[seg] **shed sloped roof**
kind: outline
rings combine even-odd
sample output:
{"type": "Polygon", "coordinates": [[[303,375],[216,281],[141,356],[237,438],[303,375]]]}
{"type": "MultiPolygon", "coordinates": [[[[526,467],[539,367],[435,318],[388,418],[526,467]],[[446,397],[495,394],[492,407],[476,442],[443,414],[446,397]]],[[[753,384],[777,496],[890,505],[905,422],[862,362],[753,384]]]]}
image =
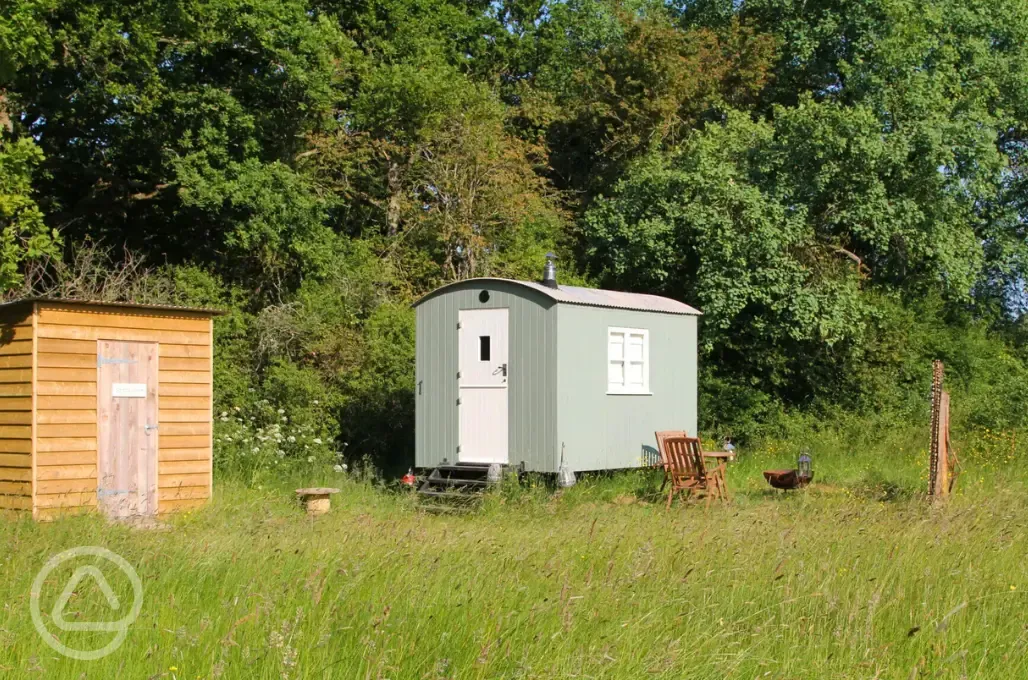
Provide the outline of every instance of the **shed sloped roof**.
{"type": "Polygon", "coordinates": [[[34,302],[91,307],[115,307],[156,312],[183,312],[205,314],[212,316],[223,316],[228,313],[218,309],[161,304],[149,304],[118,301],[103,301],[69,298],[36,296],[19,298],[0,303],[0,309],[11,308],[18,305],[36,303],[34,302]]]}
{"type": "Polygon", "coordinates": [[[420,299],[415,306],[430,297],[453,286],[478,282],[501,282],[518,285],[538,291],[559,303],[684,315],[703,315],[700,311],[682,302],[661,296],[560,285],[556,289],[548,287],[538,282],[522,281],[498,278],[477,278],[460,281],[445,285],[420,299]]]}

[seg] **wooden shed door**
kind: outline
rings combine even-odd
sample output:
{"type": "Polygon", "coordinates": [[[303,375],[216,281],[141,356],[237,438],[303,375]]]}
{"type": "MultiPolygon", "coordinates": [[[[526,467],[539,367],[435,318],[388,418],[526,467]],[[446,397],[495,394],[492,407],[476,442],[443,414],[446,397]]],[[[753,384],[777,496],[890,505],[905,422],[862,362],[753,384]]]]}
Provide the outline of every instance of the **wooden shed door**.
{"type": "Polygon", "coordinates": [[[459,310],[458,348],[459,360],[459,443],[458,460],[464,462],[495,463],[507,464],[508,457],[508,309],[503,309],[459,310]]]}
{"type": "Polygon", "coordinates": [[[100,340],[98,344],[98,505],[111,517],[122,517],[157,514],[157,499],[158,347],[156,343],[125,342],[100,340]]]}

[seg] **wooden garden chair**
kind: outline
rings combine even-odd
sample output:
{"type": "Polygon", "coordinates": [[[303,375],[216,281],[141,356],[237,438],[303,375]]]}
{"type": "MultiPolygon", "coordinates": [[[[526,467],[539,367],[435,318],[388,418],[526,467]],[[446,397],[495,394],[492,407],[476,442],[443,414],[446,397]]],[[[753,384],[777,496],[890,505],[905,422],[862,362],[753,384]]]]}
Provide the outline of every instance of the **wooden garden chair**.
{"type": "Polygon", "coordinates": [[[724,481],[724,462],[709,472],[706,467],[699,439],[665,432],[657,440],[662,461],[666,474],[665,484],[669,481],[671,487],[668,494],[666,507],[669,509],[676,493],[687,497],[693,494],[702,494],[706,496],[708,506],[713,498],[728,500],[727,488],[724,481]]]}

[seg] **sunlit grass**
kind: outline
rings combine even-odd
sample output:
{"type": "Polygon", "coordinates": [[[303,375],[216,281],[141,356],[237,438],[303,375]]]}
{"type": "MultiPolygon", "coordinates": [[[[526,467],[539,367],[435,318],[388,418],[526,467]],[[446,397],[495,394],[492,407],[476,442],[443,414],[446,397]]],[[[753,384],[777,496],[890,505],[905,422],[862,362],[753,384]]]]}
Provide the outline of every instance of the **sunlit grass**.
{"type": "MultiPolygon", "coordinates": [[[[334,474],[266,483],[256,490],[223,481],[210,508],[170,519],[168,530],[137,530],[87,516],[44,525],[6,519],[0,544],[3,559],[0,670],[6,677],[75,678],[922,678],[1028,678],[1028,634],[1022,620],[1028,577],[1028,514],[1015,440],[989,432],[960,443],[965,469],[954,498],[941,508],[924,500],[926,443],[903,432],[802,442],[770,442],[744,450],[727,475],[736,500],[706,511],[701,503],[664,510],[653,471],[582,477],[579,486],[556,494],[540,479],[493,494],[477,512],[455,516],[421,513],[411,498],[334,474]],[[31,623],[28,603],[31,580],[50,555],[77,545],[104,545],[134,564],[145,586],[145,604],[123,647],[107,658],[89,663],[61,658],[42,643],[31,623]],[[790,466],[804,445],[813,451],[817,483],[802,493],[775,492],[765,487],[761,469],[790,466]],[[315,482],[341,486],[330,514],[312,523],[292,501],[292,489],[315,482]]],[[[101,618],[107,606],[97,593],[85,588],[67,607],[82,620],[101,618]]],[[[101,646],[108,638],[97,633],[66,633],[61,640],[101,646]]],[[[63,586],[60,571],[51,580],[50,606],[63,586]]]]}

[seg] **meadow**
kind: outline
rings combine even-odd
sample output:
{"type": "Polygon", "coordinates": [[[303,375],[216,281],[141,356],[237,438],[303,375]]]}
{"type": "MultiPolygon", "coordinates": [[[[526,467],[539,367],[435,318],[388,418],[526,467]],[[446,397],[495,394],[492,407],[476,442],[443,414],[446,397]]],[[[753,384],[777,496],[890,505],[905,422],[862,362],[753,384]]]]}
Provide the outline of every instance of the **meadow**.
{"type": "MultiPolygon", "coordinates": [[[[923,497],[926,458],[922,427],[890,433],[838,434],[810,438],[817,483],[801,493],[770,492],[759,470],[791,464],[798,452],[795,440],[769,441],[744,452],[728,473],[735,500],[726,506],[676,505],[668,513],[654,496],[660,475],[640,471],[582,478],[576,487],[558,493],[539,479],[508,483],[468,514],[427,514],[410,495],[365,476],[328,471],[246,485],[222,479],[208,508],[167,519],[165,528],[135,529],[86,516],[45,524],[5,517],[0,539],[4,578],[0,581],[0,672],[4,677],[61,679],[110,678],[226,679],[345,678],[377,679],[478,678],[1028,678],[1028,628],[1023,617],[1028,589],[1028,506],[1014,433],[974,432],[959,440],[964,469],[950,502],[935,507],[923,497]],[[133,564],[145,588],[143,608],[121,648],[99,661],[75,661],[56,654],[38,636],[28,613],[33,577],[52,554],[79,545],[105,546],[133,564]],[[331,514],[311,522],[292,500],[292,488],[314,482],[340,486],[331,514]]],[[[82,584],[64,611],[69,620],[109,620],[108,604],[96,588],[82,584]]],[[[54,570],[44,585],[41,608],[46,621],[71,567],[54,570]]],[[[111,633],[69,632],[58,637],[68,645],[96,649],[111,639],[111,633]]],[[[110,579],[116,594],[131,601],[127,580],[110,579]]]]}

